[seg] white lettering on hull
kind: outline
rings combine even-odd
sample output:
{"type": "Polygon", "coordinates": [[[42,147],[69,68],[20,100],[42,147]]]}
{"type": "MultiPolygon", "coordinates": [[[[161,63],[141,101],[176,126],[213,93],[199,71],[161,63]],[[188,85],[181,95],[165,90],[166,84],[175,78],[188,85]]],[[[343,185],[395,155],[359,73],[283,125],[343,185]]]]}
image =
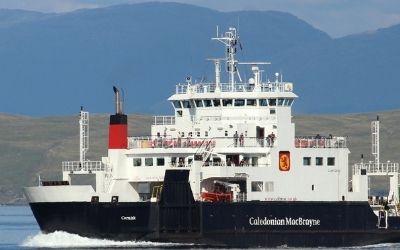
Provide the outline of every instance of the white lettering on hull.
{"type": "Polygon", "coordinates": [[[134,216],[121,216],[121,220],[135,221],[136,219],[136,217],[134,216]]]}
{"type": "Polygon", "coordinates": [[[300,217],[296,218],[287,217],[283,218],[271,218],[263,217],[265,218],[255,217],[250,217],[249,220],[249,224],[253,226],[306,226],[311,227],[316,226],[320,226],[320,222],[321,223],[319,219],[309,219],[300,217]]]}

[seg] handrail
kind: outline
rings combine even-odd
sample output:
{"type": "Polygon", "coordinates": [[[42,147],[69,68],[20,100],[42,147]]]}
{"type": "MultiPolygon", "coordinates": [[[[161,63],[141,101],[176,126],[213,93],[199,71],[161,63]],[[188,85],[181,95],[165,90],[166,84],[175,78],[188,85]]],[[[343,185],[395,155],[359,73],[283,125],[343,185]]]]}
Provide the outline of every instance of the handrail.
{"type": "Polygon", "coordinates": [[[396,163],[389,162],[385,163],[378,163],[380,164],[374,163],[357,163],[353,165],[353,174],[361,174],[361,170],[365,169],[367,174],[368,173],[399,173],[399,163],[396,163]]]}
{"type": "Polygon", "coordinates": [[[213,93],[218,91],[225,92],[293,92],[293,83],[287,82],[265,82],[260,84],[257,88],[255,85],[246,83],[238,83],[234,85],[227,83],[223,83],[219,84],[218,89],[216,83],[180,83],[176,85],[176,94],[199,93],[213,93]]]}
{"type": "Polygon", "coordinates": [[[227,147],[250,148],[259,147],[273,147],[277,142],[271,143],[267,138],[247,137],[236,138],[230,137],[215,137],[211,138],[193,137],[188,137],[186,138],[166,136],[167,137],[155,136],[149,136],[147,137],[128,137],[128,149],[139,148],[192,148],[196,149],[202,146],[205,140],[207,140],[211,147],[227,147]]]}
{"type": "Polygon", "coordinates": [[[295,137],[295,147],[298,148],[347,148],[347,142],[346,137],[332,137],[310,136],[297,136],[299,137],[295,137]]]}
{"type": "Polygon", "coordinates": [[[105,164],[104,164],[100,161],[85,161],[81,163],[80,161],[63,161],[62,164],[62,170],[65,171],[104,171],[105,169],[105,164]]]}

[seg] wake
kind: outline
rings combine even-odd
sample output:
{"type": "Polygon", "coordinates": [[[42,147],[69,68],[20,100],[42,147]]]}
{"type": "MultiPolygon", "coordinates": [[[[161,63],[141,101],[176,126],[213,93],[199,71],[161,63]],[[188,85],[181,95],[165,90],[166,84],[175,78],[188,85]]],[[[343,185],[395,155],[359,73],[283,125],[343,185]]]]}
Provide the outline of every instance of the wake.
{"type": "Polygon", "coordinates": [[[123,248],[151,248],[158,247],[165,248],[182,247],[184,244],[170,243],[160,243],[141,241],[118,241],[103,239],[96,239],[84,237],[75,234],[71,234],[66,232],[61,231],[57,231],[49,234],[44,234],[40,232],[33,236],[29,236],[21,245],[22,247],[35,248],[108,248],[112,247],[123,248]]]}

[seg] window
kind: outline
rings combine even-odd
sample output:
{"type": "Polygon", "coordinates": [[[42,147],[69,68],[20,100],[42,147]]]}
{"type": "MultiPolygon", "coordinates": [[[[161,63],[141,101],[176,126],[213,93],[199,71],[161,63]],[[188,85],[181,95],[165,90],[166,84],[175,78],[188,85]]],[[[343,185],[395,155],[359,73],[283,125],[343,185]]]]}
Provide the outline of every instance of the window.
{"type": "Polygon", "coordinates": [[[181,137],[185,137],[185,133],[183,131],[181,134],[181,137]]]}
{"type": "Polygon", "coordinates": [[[205,131],[205,137],[208,137],[208,131],[205,131]]]}
{"type": "Polygon", "coordinates": [[[195,100],[196,107],[203,107],[203,103],[202,100],[195,100]]]}
{"type": "Polygon", "coordinates": [[[214,99],[213,101],[214,107],[218,107],[221,106],[221,102],[220,99],[214,99]]]}
{"type": "Polygon", "coordinates": [[[256,106],[257,102],[256,104],[256,99],[247,99],[247,106],[256,106]]]}
{"type": "Polygon", "coordinates": [[[204,106],[207,107],[212,107],[212,101],[209,99],[205,99],[204,102],[204,106]]]}
{"type": "Polygon", "coordinates": [[[244,106],[245,102],[245,100],[243,99],[235,99],[235,106],[244,106]]]}
{"type": "Polygon", "coordinates": [[[311,157],[303,157],[303,165],[306,166],[310,166],[311,164],[311,157]]]}
{"type": "Polygon", "coordinates": [[[294,100],[295,99],[290,98],[289,100],[288,98],[287,106],[291,106],[294,100]]]}
{"type": "Polygon", "coordinates": [[[283,106],[284,100],[286,99],[282,98],[279,98],[278,101],[278,106],[283,106]]]}
{"type": "Polygon", "coordinates": [[[258,164],[258,157],[251,157],[252,161],[251,159],[251,165],[253,166],[257,166],[258,164]]]}
{"type": "Polygon", "coordinates": [[[251,182],[251,191],[254,192],[259,192],[263,191],[263,182],[259,181],[255,181],[251,182]]]}
{"type": "Polygon", "coordinates": [[[225,136],[228,136],[228,131],[225,131],[225,136]]]}
{"type": "Polygon", "coordinates": [[[322,166],[323,164],[323,158],[321,157],[316,157],[315,160],[315,164],[318,166],[322,166]]]}
{"type": "Polygon", "coordinates": [[[268,106],[268,100],[266,99],[260,99],[259,101],[259,105],[262,106],[268,106]]]}
{"type": "Polygon", "coordinates": [[[196,133],[197,137],[200,137],[200,131],[197,131],[196,133]]]}
{"type": "Polygon", "coordinates": [[[276,110],[274,109],[270,109],[270,114],[276,114],[276,110]]]}
{"type": "Polygon", "coordinates": [[[141,158],[133,158],[133,166],[141,166],[142,165],[142,161],[141,158]]]}
{"type": "Polygon", "coordinates": [[[330,166],[335,166],[335,158],[333,157],[328,157],[327,160],[327,165],[330,166]]]}
{"type": "Polygon", "coordinates": [[[180,101],[174,101],[172,102],[174,107],[177,108],[181,108],[182,107],[180,101]]]}
{"type": "Polygon", "coordinates": [[[184,108],[191,108],[191,103],[187,100],[183,101],[182,102],[184,108]]]}
{"type": "Polygon", "coordinates": [[[224,99],[222,100],[223,106],[232,106],[232,99],[224,99]]]}
{"type": "Polygon", "coordinates": [[[145,158],[145,166],[153,166],[153,158],[145,158]]]}
{"type": "Polygon", "coordinates": [[[177,157],[171,157],[171,165],[174,165],[172,166],[176,165],[177,157]]]}
{"type": "Polygon", "coordinates": [[[276,106],[276,99],[269,99],[269,106],[276,106]]]}
{"type": "Polygon", "coordinates": [[[163,158],[157,158],[156,162],[157,160],[157,166],[164,166],[165,164],[165,159],[163,158]]]}
{"type": "Polygon", "coordinates": [[[274,192],[274,182],[270,181],[266,181],[268,182],[265,182],[265,191],[268,192],[274,192]]]}
{"type": "Polygon", "coordinates": [[[311,188],[312,190],[313,192],[315,188],[314,187],[314,183],[311,188]]]}

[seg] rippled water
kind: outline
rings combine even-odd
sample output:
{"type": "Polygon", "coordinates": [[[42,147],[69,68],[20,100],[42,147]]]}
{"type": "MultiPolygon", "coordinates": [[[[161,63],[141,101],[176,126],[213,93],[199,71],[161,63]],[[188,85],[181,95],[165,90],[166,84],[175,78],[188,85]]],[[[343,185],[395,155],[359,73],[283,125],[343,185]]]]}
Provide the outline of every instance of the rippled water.
{"type": "MultiPolygon", "coordinates": [[[[12,250],[17,249],[173,249],[177,248],[184,249],[201,249],[193,245],[188,245],[169,243],[135,242],[136,241],[116,241],[100,239],[92,239],[64,232],[56,232],[49,234],[42,234],[28,206],[0,206],[0,249],[8,249],[12,250]]],[[[361,247],[363,249],[400,249],[400,244],[379,244],[376,245],[361,247]]],[[[346,248],[349,249],[360,249],[360,248],[346,248]]]]}

